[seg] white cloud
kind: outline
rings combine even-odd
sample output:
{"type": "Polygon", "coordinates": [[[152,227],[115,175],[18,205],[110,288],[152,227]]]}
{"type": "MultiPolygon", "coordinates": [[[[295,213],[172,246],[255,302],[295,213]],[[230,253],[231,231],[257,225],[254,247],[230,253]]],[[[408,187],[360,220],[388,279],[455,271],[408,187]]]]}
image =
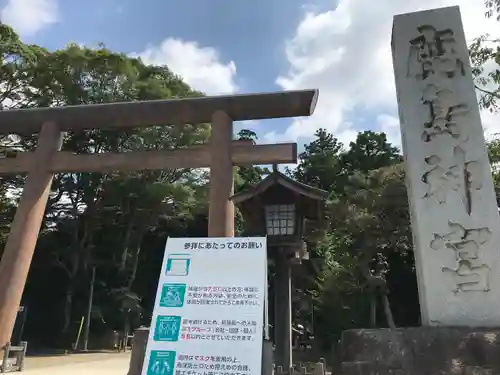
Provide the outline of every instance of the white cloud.
{"type": "MultiPolygon", "coordinates": [[[[485,20],[483,1],[459,0],[379,0],[375,1],[357,0],[340,0],[336,8],[333,1],[331,10],[320,12],[307,12],[297,27],[294,36],[286,42],[286,57],[289,64],[289,70],[275,81],[284,89],[319,88],[320,94],[315,113],[312,117],[295,120],[284,134],[269,133],[267,139],[285,138],[294,139],[310,136],[320,127],[328,129],[345,142],[347,138],[356,136],[352,123],[359,129],[362,125],[355,123],[361,110],[374,115],[376,122],[369,128],[387,131],[390,140],[400,146],[397,106],[392,66],[392,57],[390,44],[393,16],[397,14],[460,4],[467,39],[487,33],[499,37],[500,24],[494,20],[485,20]]],[[[500,116],[484,113],[484,126],[489,134],[500,130],[500,116]]]]}
{"type": "Polygon", "coordinates": [[[196,42],[179,40],[181,39],[168,38],[163,41],[157,46],[151,46],[142,52],[134,55],[140,56],[145,63],[157,65],[166,65],[175,73],[183,77],[186,83],[195,89],[210,95],[227,94],[233,93],[238,89],[235,83],[236,70],[236,66],[234,62],[230,61],[226,63],[220,61],[220,57],[216,49],[212,47],[201,47],[196,42]]]}
{"type": "Polygon", "coordinates": [[[32,35],[38,32],[45,27],[55,23],[58,21],[59,17],[57,0],[9,0],[5,6],[0,11],[0,18],[2,22],[14,28],[17,33],[23,37],[32,35]]]}
{"type": "Polygon", "coordinates": [[[377,116],[378,131],[379,130],[386,133],[388,141],[392,144],[397,147],[401,150],[401,145],[400,126],[399,119],[395,116],[387,114],[381,114],[377,116]]]}
{"type": "Polygon", "coordinates": [[[497,138],[500,134],[500,115],[496,113],[492,113],[485,110],[481,112],[483,127],[485,130],[485,136],[488,141],[488,139],[497,138]]]}

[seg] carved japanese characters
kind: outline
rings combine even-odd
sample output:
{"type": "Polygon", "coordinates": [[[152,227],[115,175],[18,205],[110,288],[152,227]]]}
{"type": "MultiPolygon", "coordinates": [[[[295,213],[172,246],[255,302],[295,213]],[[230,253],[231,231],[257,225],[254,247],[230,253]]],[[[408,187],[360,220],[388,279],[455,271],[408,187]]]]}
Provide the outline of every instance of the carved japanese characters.
{"type": "Polygon", "coordinates": [[[476,266],[470,262],[465,260],[459,260],[456,268],[442,267],[443,272],[450,272],[454,280],[456,286],[453,290],[454,293],[461,292],[479,291],[486,292],[490,291],[489,277],[490,273],[490,268],[485,264],[483,264],[476,266]]]}
{"type": "Polygon", "coordinates": [[[468,110],[467,106],[458,102],[454,96],[453,92],[447,88],[441,88],[434,84],[429,84],[424,88],[422,96],[422,101],[424,105],[428,106],[428,119],[424,124],[424,130],[422,136],[423,142],[430,142],[440,135],[448,135],[462,142],[467,141],[468,137],[464,131],[460,127],[460,120],[467,114],[468,110]]]}
{"type": "Polygon", "coordinates": [[[449,222],[450,233],[442,234],[434,234],[434,239],[430,242],[430,247],[435,250],[446,249],[451,249],[455,252],[456,267],[452,268],[446,266],[442,267],[443,272],[447,272],[451,273],[455,284],[454,292],[465,291],[490,291],[489,282],[490,268],[485,264],[480,261],[480,250],[483,245],[490,241],[492,233],[489,229],[485,227],[481,228],[467,229],[459,223],[453,222],[449,222]]]}
{"type": "MultiPolygon", "coordinates": [[[[439,30],[429,25],[424,25],[417,28],[421,35],[410,41],[411,46],[408,64],[408,76],[413,77],[422,84],[422,104],[427,107],[428,117],[423,124],[422,139],[424,143],[438,142],[442,145],[449,147],[449,143],[440,142],[441,137],[451,137],[454,144],[451,161],[448,157],[450,151],[439,146],[434,148],[436,153],[425,157],[425,164],[428,169],[421,177],[426,187],[425,199],[434,199],[440,204],[446,203],[450,194],[457,193],[463,204],[464,211],[469,217],[472,212],[472,191],[482,189],[480,163],[475,160],[467,160],[467,143],[469,139],[466,120],[469,112],[468,106],[459,99],[460,93],[454,90],[453,81],[457,75],[464,76],[464,65],[456,53],[454,34],[451,29],[439,30]]],[[[445,248],[453,250],[455,254],[456,267],[443,266],[442,271],[451,274],[455,285],[454,292],[465,291],[489,291],[489,266],[479,261],[480,247],[490,239],[491,233],[488,228],[467,229],[459,223],[449,221],[450,232],[442,235],[436,233],[429,246],[435,250],[445,248]]]]}
{"type": "MultiPolygon", "coordinates": [[[[453,36],[453,31],[448,29],[440,31],[429,25],[423,25],[417,29],[422,35],[410,41],[411,48],[408,63],[408,75],[423,83],[422,98],[422,103],[428,107],[428,119],[424,124],[425,129],[422,135],[423,142],[430,142],[438,135],[447,134],[458,139],[462,136],[458,121],[468,112],[468,108],[455,97],[451,81],[457,74],[464,75],[464,67],[455,50],[455,40],[453,36]]],[[[467,137],[460,140],[466,141],[467,137]]]]}
{"type": "Polygon", "coordinates": [[[458,73],[464,76],[464,67],[463,63],[459,58],[455,49],[455,40],[453,30],[447,29],[438,31],[433,25],[422,25],[416,29],[421,35],[410,41],[411,46],[408,64],[407,74],[420,80],[425,80],[432,76],[448,78],[452,78],[458,73]]]}
{"type": "MultiPolygon", "coordinates": [[[[448,194],[452,191],[460,195],[466,215],[471,215],[472,209],[472,190],[480,190],[482,186],[479,181],[481,176],[477,176],[480,166],[478,161],[467,160],[467,142],[469,138],[466,121],[469,110],[467,104],[461,102],[453,88],[453,80],[457,75],[464,76],[464,66],[455,49],[455,40],[453,31],[449,29],[437,30],[433,25],[422,25],[416,29],[421,35],[410,41],[410,54],[408,60],[407,75],[414,78],[422,84],[422,104],[426,106],[428,115],[423,124],[422,139],[423,143],[439,142],[441,137],[451,137],[455,144],[453,151],[453,161],[448,161],[442,154],[433,154],[425,157],[425,163],[428,168],[422,176],[422,181],[427,185],[424,199],[436,199],[439,204],[446,203],[448,194]]],[[[447,150],[436,148],[446,154],[447,150]]]]}
{"type": "Polygon", "coordinates": [[[435,155],[425,158],[425,163],[429,166],[429,170],[423,174],[422,180],[427,186],[426,192],[424,198],[435,198],[441,204],[446,202],[446,197],[450,190],[456,192],[460,197],[464,206],[465,212],[470,216],[472,208],[472,201],[471,196],[473,190],[479,190],[482,188],[481,177],[481,171],[479,163],[475,161],[467,161],[465,152],[460,146],[456,146],[453,151],[453,161],[451,165],[442,161],[440,157],[435,155]]]}

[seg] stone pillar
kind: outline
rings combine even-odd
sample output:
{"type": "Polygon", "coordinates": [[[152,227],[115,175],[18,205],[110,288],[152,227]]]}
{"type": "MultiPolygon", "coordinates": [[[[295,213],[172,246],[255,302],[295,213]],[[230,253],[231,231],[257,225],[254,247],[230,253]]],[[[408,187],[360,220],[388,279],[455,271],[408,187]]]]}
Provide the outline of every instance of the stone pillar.
{"type": "Polygon", "coordinates": [[[235,211],[233,202],[229,200],[233,193],[234,189],[232,155],[231,156],[233,129],[233,121],[227,114],[222,111],[216,111],[212,117],[211,135],[210,144],[211,151],[210,174],[210,191],[209,214],[208,237],[234,237],[234,215],[235,211]]]}
{"type": "Polygon", "coordinates": [[[142,370],[149,334],[149,327],[142,327],[134,331],[134,336],[132,344],[132,349],[129,368],[127,375],[140,375],[142,370]]]}
{"type": "Polygon", "coordinates": [[[275,285],[274,290],[275,306],[274,323],[275,361],[276,366],[282,366],[284,371],[288,371],[292,364],[292,330],[291,307],[291,269],[290,264],[286,257],[282,252],[278,252],[275,263],[276,270],[274,280],[275,285]]]}
{"type": "Polygon", "coordinates": [[[423,326],[500,326],[500,221],[475,91],[472,78],[466,42],[458,6],[400,15],[394,18],[392,41],[393,59],[411,216],[418,284],[423,326]]]}
{"type": "Polygon", "coordinates": [[[15,215],[0,264],[0,351],[10,341],[34,251],[50,191],[53,175],[49,168],[54,153],[58,151],[61,145],[61,134],[55,123],[45,123],[42,127],[38,140],[38,145],[35,151],[35,156],[25,184],[20,202],[15,215]]]}

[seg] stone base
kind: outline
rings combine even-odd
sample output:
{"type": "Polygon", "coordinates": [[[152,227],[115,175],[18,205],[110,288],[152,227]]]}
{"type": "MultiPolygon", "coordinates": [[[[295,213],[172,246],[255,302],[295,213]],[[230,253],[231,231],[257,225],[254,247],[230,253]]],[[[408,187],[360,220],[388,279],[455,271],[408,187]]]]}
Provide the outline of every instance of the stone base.
{"type": "Polygon", "coordinates": [[[132,343],[132,351],[130,360],[129,369],[127,375],[139,375],[141,374],[149,335],[149,327],[144,327],[137,329],[134,333],[134,337],[132,343]]]}
{"type": "Polygon", "coordinates": [[[394,330],[380,329],[351,330],[343,332],[341,344],[342,348],[342,375],[500,375],[500,328],[485,329],[471,328],[437,327],[418,327],[414,328],[403,328],[394,330]]]}

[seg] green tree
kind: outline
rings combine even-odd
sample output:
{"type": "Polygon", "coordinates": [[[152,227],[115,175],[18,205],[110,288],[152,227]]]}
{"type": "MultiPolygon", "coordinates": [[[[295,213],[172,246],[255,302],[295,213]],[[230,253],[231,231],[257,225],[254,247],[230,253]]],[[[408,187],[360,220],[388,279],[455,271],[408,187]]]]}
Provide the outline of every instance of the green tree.
{"type": "MultiPolygon", "coordinates": [[[[245,189],[260,182],[263,176],[270,173],[268,168],[257,166],[245,166],[236,168],[237,171],[235,181],[235,191],[237,192],[245,189]]],[[[237,140],[242,140],[251,141],[255,143],[258,139],[256,133],[250,130],[246,129],[242,129],[236,136],[237,140]]]]}
{"type": "Polygon", "coordinates": [[[345,172],[350,175],[357,173],[366,174],[374,170],[402,162],[402,158],[399,149],[391,145],[388,141],[385,133],[379,133],[371,131],[365,131],[358,133],[356,140],[350,143],[349,148],[346,152],[342,154],[341,161],[345,172]]]}
{"type": "Polygon", "coordinates": [[[325,339],[329,342],[336,341],[344,329],[383,326],[394,327],[397,323],[403,325],[418,325],[418,302],[414,280],[412,245],[406,190],[402,165],[395,165],[372,171],[367,175],[356,175],[350,178],[351,187],[343,198],[330,203],[328,207],[331,229],[326,236],[318,245],[317,251],[326,258],[323,269],[319,277],[316,295],[318,307],[318,317],[324,324],[325,339]],[[411,280],[403,286],[397,284],[394,275],[411,280]],[[401,287],[406,288],[406,294],[399,295],[401,287]],[[397,297],[391,297],[391,293],[396,293],[397,297]],[[330,316],[336,316],[336,320],[331,320],[330,316]]]}
{"type": "Polygon", "coordinates": [[[0,110],[7,109],[28,107],[33,104],[31,100],[33,92],[31,84],[35,78],[35,71],[37,65],[46,52],[44,49],[34,45],[25,45],[11,27],[0,23],[0,56],[2,63],[0,70],[0,110]]]}
{"type": "MultiPolygon", "coordinates": [[[[75,324],[83,314],[91,269],[97,267],[97,283],[96,298],[99,302],[96,311],[100,311],[99,316],[110,324],[123,324],[124,311],[140,303],[141,297],[134,290],[142,251],[150,236],[165,236],[158,228],[166,220],[177,220],[180,227],[186,227],[206,206],[201,198],[204,194],[204,181],[197,174],[187,170],[123,173],[64,173],[56,176],[44,226],[39,242],[24,298],[32,307],[32,316],[44,317],[54,322],[54,326],[67,337],[73,334],[75,324]],[[40,299],[40,283],[53,291],[49,303],[40,299]]],[[[93,49],[71,45],[53,52],[23,44],[11,28],[0,24],[0,52],[3,57],[0,72],[0,103],[3,109],[15,108],[89,104],[203,95],[193,90],[165,66],[146,66],[140,60],[110,51],[103,46],[93,49]]],[[[78,153],[94,153],[177,148],[201,143],[208,139],[209,129],[208,125],[184,126],[159,124],[148,129],[120,131],[113,130],[68,132],[64,139],[63,150],[78,153]]],[[[4,178],[0,195],[0,210],[6,222],[14,204],[6,198],[6,190],[18,190],[23,179],[4,178]]],[[[35,138],[30,136],[12,141],[11,137],[0,140],[4,148],[4,153],[29,150],[35,145],[35,138]]],[[[45,325],[29,320],[27,326],[43,330],[45,325]]],[[[0,242],[4,226],[0,223],[0,242]]],[[[51,331],[50,337],[58,336],[51,331]]]]}
{"type": "MultiPolygon", "coordinates": [[[[323,265],[317,276],[316,286],[309,292],[315,295],[318,321],[322,328],[318,333],[327,343],[335,342],[343,329],[379,325],[394,326],[394,321],[403,322],[401,313],[397,309],[397,316],[393,316],[390,300],[390,275],[399,272],[391,266],[391,262],[399,262],[395,267],[401,269],[400,258],[405,259],[405,265],[411,257],[411,241],[408,236],[409,230],[408,210],[399,150],[388,143],[385,134],[368,131],[359,133],[355,141],[350,144],[346,151],[331,134],[321,129],[310,144],[306,146],[295,176],[299,181],[321,187],[331,192],[326,214],[328,230],[320,241],[311,240],[307,242],[312,253],[323,258],[323,265]],[[379,318],[375,320],[377,310],[379,318]],[[332,321],[331,316],[337,317],[332,321]]],[[[410,278],[414,275],[410,266],[410,278]]]]}
{"type": "MultiPolygon", "coordinates": [[[[134,100],[155,99],[192,95],[196,94],[166,67],[150,67],[143,65],[140,60],[129,58],[122,54],[113,53],[104,47],[97,49],[82,48],[76,45],[69,45],[67,48],[48,54],[38,64],[37,91],[43,94],[36,98],[38,106],[53,105],[70,105],[100,103],[134,100]]],[[[54,182],[60,196],[68,198],[54,206],[56,221],[64,211],[65,218],[73,217],[73,239],[67,249],[68,257],[56,257],[67,275],[67,283],[63,331],[67,332],[74,320],[72,312],[75,290],[80,287],[81,273],[88,274],[92,263],[92,251],[95,247],[93,238],[98,229],[99,217],[106,192],[116,178],[116,174],[80,173],[68,173],[59,175],[54,182]]],[[[69,132],[62,149],[78,153],[97,153],[111,151],[126,151],[142,149],[173,148],[197,143],[206,137],[208,132],[206,127],[178,126],[155,126],[145,130],[120,132],[116,131],[103,131],[69,132]]],[[[187,172],[173,172],[167,177],[160,173],[149,173],[129,174],[127,178],[148,184],[154,188],[158,178],[172,184],[187,172]]],[[[127,243],[122,244],[127,250],[131,245],[131,235],[129,230],[124,237],[127,243]]],[[[163,205],[156,205],[149,216],[154,218],[158,208],[163,205]]],[[[135,225],[137,218],[128,216],[129,225],[135,225]]],[[[136,234],[136,241],[140,241],[141,235],[136,234]]],[[[133,195],[125,189],[122,193],[133,195]]],[[[122,200],[123,205],[131,202],[122,200]]],[[[149,223],[143,223],[146,229],[149,223]]]]}
{"type": "MultiPolygon", "coordinates": [[[[479,103],[482,108],[488,109],[493,112],[498,110],[498,100],[500,96],[500,35],[491,36],[489,35],[484,35],[476,38],[469,49],[472,66],[472,72],[474,77],[476,89],[479,91],[480,95],[479,103]]],[[[497,17],[495,18],[500,21],[500,0],[485,0],[486,12],[485,14],[487,18],[497,17]]]]}
{"type": "MultiPolygon", "coordinates": [[[[246,166],[234,167],[235,171],[235,176],[234,187],[236,193],[247,189],[259,183],[265,175],[270,173],[267,167],[254,166],[250,165],[251,166],[246,166]]],[[[255,132],[247,129],[242,129],[237,133],[236,138],[237,140],[246,141],[257,142],[258,138],[255,132]]],[[[236,208],[235,227],[236,234],[240,234],[244,233],[244,222],[243,217],[240,211],[236,208]]]]}
{"type": "Polygon", "coordinates": [[[14,216],[16,206],[13,201],[9,196],[7,190],[7,185],[1,184],[0,180],[0,257],[1,255],[9,233],[10,228],[10,224],[14,216]]]}
{"type": "Polygon", "coordinates": [[[485,5],[487,9],[486,14],[487,17],[492,17],[495,15],[497,16],[497,20],[500,20],[500,0],[484,0],[485,5]]]}
{"type": "Polygon", "coordinates": [[[343,187],[343,181],[339,178],[342,171],[342,166],[340,156],[343,146],[335,137],[324,129],[319,129],[315,134],[315,139],[304,147],[306,149],[299,156],[299,164],[292,174],[294,178],[303,183],[323,189],[332,192],[339,192],[343,187]]]}

